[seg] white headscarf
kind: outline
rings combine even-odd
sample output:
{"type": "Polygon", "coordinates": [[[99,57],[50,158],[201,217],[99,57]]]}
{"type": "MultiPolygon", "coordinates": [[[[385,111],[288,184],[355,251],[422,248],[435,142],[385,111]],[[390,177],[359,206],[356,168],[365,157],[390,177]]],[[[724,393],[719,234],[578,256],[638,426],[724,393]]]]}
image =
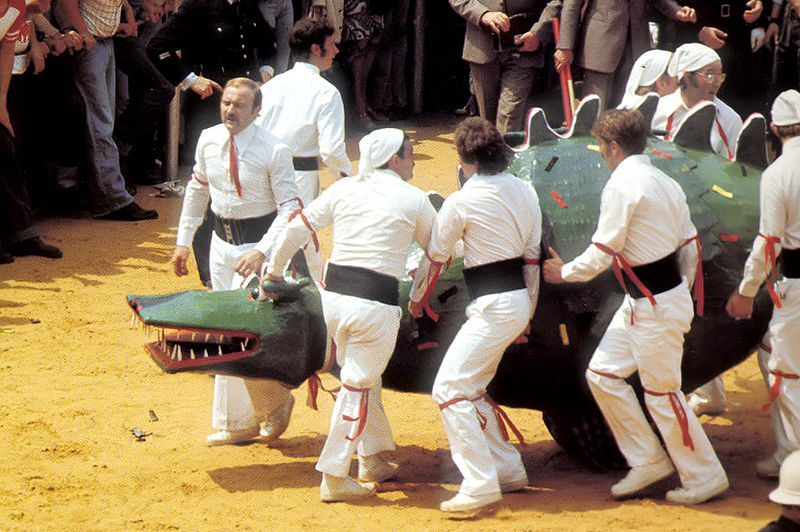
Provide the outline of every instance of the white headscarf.
{"type": "Polygon", "coordinates": [[[636,90],[640,87],[653,85],[667,69],[672,53],[664,50],[654,49],[646,52],[639,56],[633,66],[627,83],[622,101],[618,108],[627,108],[632,106],[637,99],[636,90]]]}
{"type": "Polygon", "coordinates": [[[374,169],[382,166],[388,162],[391,157],[399,151],[403,144],[404,140],[404,133],[402,130],[393,128],[378,129],[364,136],[359,142],[360,157],[358,166],[360,178],[365,178],[374,171],[374,169]]]}
{"type": "Polygon", "coordinates": [[[677,48],[670,62],[667,70],[670,75],[676,77],[680,80],[684,73],[697,71],[707,65],[721,60],[718,54],[711,48],[699,43],[688,43],[677,48]]]}
{"type": "Polygon", "coordinates": [[[793,89],[782,92],[778,95],[773,104],[771,111],[772,122],[777,126],[787,126],[796,124],[800,124],[800,92],[793,89]]]}

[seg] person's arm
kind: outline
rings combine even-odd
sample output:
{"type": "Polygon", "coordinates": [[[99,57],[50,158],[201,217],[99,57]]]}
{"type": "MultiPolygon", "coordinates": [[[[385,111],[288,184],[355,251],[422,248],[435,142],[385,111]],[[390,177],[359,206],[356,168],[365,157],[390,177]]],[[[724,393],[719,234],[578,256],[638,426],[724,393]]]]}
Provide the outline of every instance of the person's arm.
{"type": "Polygon", "coordinates": [[[409,295],[409,309],[413,316],[421,316],[421,307],[424,298],[437,278],[442,265],[450,259],[457,242],[463,237],[465,222],[463,215],[459,211],[453,198],[459,194],[457,192],[445,201],[433,222],[430,233],[430,240],[425,250],[425,256],[420,260],[409,295]]]}
{"type": "Polygon", "coordinates": [[[278,280],[283,280],[283,274],[295,252],[307,241],[313,233],[333,223],[332,199],[336,189],[336,182],[289,221],[281,233],[279,233],[273,247],[266,271],[267,279],[278,280]]]}
{"type": "Polygon", "coordinates": [[[332,91],[330,100],[321,106],[318,116],[317,121],[319,152],[323,163],[336,177],[352,175],[352,166],[346,152],[344,126],[345,128],[345,115],[341,96],[338,91],[332,91]]]}
{"type": "Polygon", "coordinates": [[[202,155],[202,146],[204,142],[204,135],[201,134],[196,153],[192,176],[186,187],[182,209],[178,225],[178,230],[175,249],[171,261],[176,276],[188,275],[187,263],[194,235],[198,227],[202,224],[206,208],[210,197],[208,181],[205,169],[204,159],[202,155]]]}
{"type": "Polygon", "coordinates": [[[565,68],[569,67],[574,59],[574,52],[581,20],[581,9],[583,4],[583,0],[565,0],[562,7],[560,22],[560,34],[558,42],[556,43],[555,62],[555,68],[559,72],[565,68]]]}
{"type": "Polygon", "coordinates": [[[0,125],[6,128],[11,135],[14,136],[14,131],[10,119],[7,106],[7,102],[8,90],[12,74],[14,58],[14,42],[4,39],[0,40],[0,125]]]}
{"type": "Polygon", "coordinates": [[[780,19],[784,3],[781,1],[773,0],[769,16],[768,23],[765,34],[765,43],[767,48],[771,50],[773,45],[777,45],[780,31],[780,19]]]}
{"type": "MultiPolygon", "coordinates": [[[[771,173],[764,173],[760,185],[760,208],[759,231],[760,235],[782,239],[785,231],[786,209],[779,190],[771,173]]],[[[745,264],[743,277],[738,290],[741,295],[748,297],[754,297],[765,278],[771,271],[771,264],[765,261],[765,255],[764,251],[767,245],[766,239],[762,236],[757,236],[753,243],[752,249],[745,264]]],[[[782,243],[776,242],[774,246],[776,257],[780,252],[782,243]]]]}
{"type": "Polygon", "coordinates": [[[123,0],[122,5],[122,18],[125,21],[120,23],[117,30],[116,35],[123,37],[136,37],[138,34],[138,27],[133,9],[127,0],[123,0]]]}
{"type": "Polygon", "coordinates": [[[270,256],[275,239],[283,230],[291,213],[300,208],[299,193],[296,183],[295,174],[293,169],[291,152],[288,146],[281,145],[276,150],[268,172],[268,185],[271,189],[277,208],[277,215],[269,229],[254,248],[263,255],[262,259],[270,256]]]}
{"type": "Polygon", "coordinates": [[[90,34],[83,18],[80,13],[78,4],[79,0],[61,0],[60,4],[68,25],[78,33],[83,42],[84,49],[88,51],[93,47],[96,42],[94,36],[90,34]]]}
{"type": "MultiPolygon", "coordinates": [[[[624,191],[616,187],[605,187],[601,197],[601,206],[597,229],[592,237],[592,242],[604,245],[616,252],[622,252],[627,236],[627,229],[630,221],[635,211],[635,204],[627,196],[624,191]]],[[[565,282],[580,282],[589,281],[608,268],[612,264],[613,257],[592,243],[582,254],[563,266],[562,271],[562,276],[565,282]]]]}

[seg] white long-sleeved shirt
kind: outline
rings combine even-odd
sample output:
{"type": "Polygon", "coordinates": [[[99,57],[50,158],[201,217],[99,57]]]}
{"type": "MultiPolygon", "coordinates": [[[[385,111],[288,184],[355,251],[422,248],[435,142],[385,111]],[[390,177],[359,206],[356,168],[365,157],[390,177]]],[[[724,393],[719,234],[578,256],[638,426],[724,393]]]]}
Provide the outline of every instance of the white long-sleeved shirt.
{"type": "Polygon", "coordinates": [[[337,265],[360,267],[399,279],[405,275],[406,256],[413,239],[424,249],[428,245],[431,229],[436,213],[424,192],[403,181],[401,177],[391,170],[375,170],[367,178],[349,177],[336,181],[303,210],[303,217],[299,216],[292,220],[279,240],[267,270],[268,274],[281,275],[295,251],[308,239],[311,230],[316,231],[333,224],[332,250],[329,261],[337,265]]]}
{"type": "MultiPolygon", "coordinates": [[[[760,211],[759,232],[764,236],[780,238],[780,242],[775,244],[776,257],[782,248],[793,249],[800,249],[800,137],[794,137],[783,143],[783,153],[763,172],[760,183],[760,211]]],[[[765,263],[764,249],[768,242],[762,237],[757,236],[745,265],[743,279],[740,284],[739,294],[749,297],[754,297],[766,275],[771,269],[771,264],[765,263]]]]}
{"type": "MultiPolygon", "coordinates": [[[[682,245],[697,234],[691,219],[684,192],[675,181],[652,165],[647,155],[639,154],[629,156],[622,161],[612,173],[602,192],[599,218],[596,230],[592,237],[592,242],[605,245],[617,252],[632,266],[648,264],[663,258],[680,248],[679,261],[681,274],[692,281],[697,267],[697,250],[695,245],[682,245]]],[[[613,257],[591,244],[584,252],[571,261],[563,265],[561,273],[564,280],[570,282],[582,282],[590,280],[609,267],[612,263],[613,257]]]]}
{"type": "Polygon", "coordinates": [[[229,132],[222,123],[202,131],[199,138],[192,178],[187,185],[178,230],[177,245],[190,247],[195,231],[202,222],[205,208],[210,198],[212,211],[221,218],[238,219],[261,217],[278,210],[277,216],[269,230],[254,247],[268,258],[273,241],[286,224],[289,214],[299,206],[297,189],[289,148],[276,138],[252,124],[235,136],[234,141],[237,150],[238,174],[243,194],[240,198],[229,173],[229,132]]]}
{"type": "MultiPolygon", "coordinates": [[[[468,268],[519,257],[531,261],[538,261],[540,257],[541,225],[541,214],[538,197],[530,184],[508,173],[491,175],[474,174],[467,180],[462,189],[451,194],[445,201],[436,217],[427,251],[427,258],[423,258],[416,275],[410,299],[419,302],[428,289],[430,261],[443,264],[453,255],[459,240],[463,240],[464,267],[468,268]]],[[[530,263],[523,267],[525,282],[534,307],[538,297],[539,275],[539,265],[530,263]]]]}
{"type": "MultiPolygon", "coordinates": [[[[734,159],[736,142],[743,123],[741,117],[729,106],[715,96],[713,103],[716,109],[716,118],[711,130],[710,139],[712,149],[720,156],[726,159],[734,159]]],[[[660,98],[651,125],[652,129],[672,133],[689,110],[681,96],[681,88],[674,92],[660,98]]]]}
{"type": "Polygon", "coordinates": [[[344,111],[340,93],[331,83],[321,77],[319,69],[310,63],[297,62],[292,69],[275,77],[261,86],[262,98],[262,108],[256,123],[263,129],[279,138],[291,148],[293,157],[321,157],[323,164],[337,176],[342,172],[347,176],[353,172],[345,150],[344,111]]]}

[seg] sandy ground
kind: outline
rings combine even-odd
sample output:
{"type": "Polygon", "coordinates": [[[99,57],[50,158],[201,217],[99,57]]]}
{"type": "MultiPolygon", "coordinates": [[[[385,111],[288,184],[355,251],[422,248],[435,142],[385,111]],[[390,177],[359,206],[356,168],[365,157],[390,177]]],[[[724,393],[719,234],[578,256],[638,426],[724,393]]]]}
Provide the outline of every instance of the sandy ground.
{"type": "MultiPolygon", "coordinates": [[[[771,451],[773,437],[766,417],[759,410],[766,395],[754,357],[724,375],[730,403],[725,415],[701,419],[731,478],[732,489],[722,498],[697,507],[682,507],[664,502],[663,493],[678,482],[675,476],[650,489],[643,498],[620,502],[610,499],[609,488],[624,472],[595,473],[565,454],[551,439],[536,411],[508,410],[529,443],[521,449],[531,483],[525,492],[506,495],[495,511],[472,519],[451,520],[437,510],[439,502],[455,494],[461,477],[452,462],[437,409],[428,396],[386,391],[384,400],[398,446],[394,457],[403,466],[397,481],[381,485],[378,496],[359,504],[327,504],[319,502],[319,475],[313,468],[327,431],[332,401],[323,393],[318,412],[305,407],[306,386],[294,390],[298,402],[290,426],[279,442],[208,448],[203,440],[210,431],[211,378],[204,375],[162,373],[143,350],[144,332],[129,329],[130,314],[123,301],[126,293],[159,293],[199,288],[197,277],[175,278],[169,265],[182,199],[150,197],[154,189],[142,188],[136,201],[161,213],[158,221],[128,223],[66,218],[47,219],[36,225],[45,239],[63,248],[64,259],[21,258],[0,268],[0,453],[0,530],[328,530],[352,528],[370,530],[755,530],[777,515],[778,509],[766,499],[774,484],[755,478],[754,463],[771,451]],[[137,442],[131,432],[135,427],[150,435],[137,442]]],[[[411,182],[419,187],[449,193],[455,188],[451,117],[430,117],[405,126],[415,139],[416,178],[411,182]]],[[[348,147],[353,160],[358,155],[354,141],[348,147]]]]}

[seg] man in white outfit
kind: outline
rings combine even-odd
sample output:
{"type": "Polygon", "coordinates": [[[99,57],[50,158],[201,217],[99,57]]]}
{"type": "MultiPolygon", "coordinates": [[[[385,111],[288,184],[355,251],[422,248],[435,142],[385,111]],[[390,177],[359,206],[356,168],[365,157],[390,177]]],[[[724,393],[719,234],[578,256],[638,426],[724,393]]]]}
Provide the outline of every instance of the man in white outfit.
{"type": "MultiPolygon", "coordinates": [[[[344,114],[341,96],[335,87],[319,75],[330,68],[338,50],[333,42],[333,30],[321,22],[302,19],[293,28],[289,37],[289,44],[296,62],[292,69],[277,76],[261,86],[262,107],[255,124],[290,147],[295,178],[302,205],[308,205],[319,193],[319,159],[337,175],[348,175],[351,171],[351,165],[345,151],[344,114]]],[[[214,403],[212,425],[229,431],[248,423],[254,417],[258,404],[273,406],[264,413],[266,420],[258,432],[267,442],[276,440],[288,426],[295,400],[288,387],[277,381],[266,379],[256,380],[227,377],[215,381],[214,403]]],[[[314,242],[308,241],[303,249],[312,279],[319,281],[322,275],[322,259],[314,242]]]]}
{"type": "Polygon", "coordinates": [[[742,119],[733,109],[717,97],[717,93],[725,79],[720,58],[713,49],[698,43],[689,43],[681,46],[674,53],[667,70],[669,75],[677,77],[679,88],[671,94],[661,97],[652,121],[652,129],[657,132],[666,132],[668,140],[688,111],[698,103],[705,100],[713,102],[716,109],[716,119],[711,131],[710,140],[714,152],[726,159],[732,160],[735,155],[735,143],[742,125],[742,119]]]}
{"type": "Polygon", "coordinates": [[[737,319],[745,319],[751,316],[754,298],[762,282],[766,279],[769,293],[775,305],[768,329],[771,347],[767,365],[770,385],[769,402],[775,427],[777,448],[772,455],[756,465],[759,476],[776,477],[782,462],[793,451],[800,449],[800,355],[796,352],[800,340],[800,93],[794,89],[780,93],[773,104],[771,130],[782,140],[783,152],[763,173],[760,184],[760,213],[759,232],[745,265],[743,278],[737,291],[730,296],[726,309],[731,316],[737,319]],[[776,282],[769,275],[777,276],[775,269],[777,256],[780,256],[782,279],[776,282]]]}
{"type": "Polygon", "coordinates": [[[415,315],[420,315],[440,268],[455,252],[457,241],[463,240],[465,277],[471,301],[466,310],[467,319],[448,348],[433,385],[433,399],[439,405],[452,456],[463,477],[458,493],[439,507],[444,512],[474,511],[500,500],[502,492],[521,491],[527,484],[528,478],[519,453],[501,434],[499,408],[486,393],[486,388],[494,376],[505,349],[523,333],[533,314],[538,296],[541,219],[538,197],[530,184],[506,172],[511,155],[498,130],[488,121],[475,117],[464,121],[456,130],[455,140],[461,166],[468,179],[461,190],[448,196],[437,215],[427,252],[416,274],[409,310],[415,315]]]}
{"type": "Polygon", "coordinates": [[[729,485],[726,474],[697,418],[687,406],[681,388],[681,365],[684,335],[689,330],[694,313],[689,288],[697,266],[696,230],[691,221],[684,193],[677,183],[652,165],[644,151],[648,128],[640,112],[633,110],[612,110],[600,115],[592,132],[599,142],[600,152],[612,173],[602,192],[599,221],[590,246],[580,255],[565,265],[552,249],[553,258],[544,262],[544,279],[550,283],[588,281],[612,265],[625,281],[626,295],[594,353],[586,373],[589,386],[614,435],[621,452],[631,468],[626,477],[611,487],[611,494],[616,498],[631,496],[647,486],[669,476],[677,468],[683,486],[667,492],[667,500],[687,504],[701,503],[725,491],[729,485]],[[669,458],[646,418],[633,389],[625,380],[637,370],[645,392],[645,403],[664,441],[669,458]]]}
{"type": "MultiPolygon", "coordinates": [[[[333,29],[322,22],[305,18],[295,23],[288,41],[295,61],[293,68],[262,85],[261,89],[263,104],[257,123],[262,128],[280,139],[290,147],[301,199],[306,206],[319,195],[319,160],[337,177],[351,175],[351,165],[345,150],[345,119],[342,98],[337,88],[319,74],[329,70],[338,51],[334,42],[333,29]]],[[[322,263],[319,252],[311,243],[304,251],[312,278],[318,281],[322,273],[322,263]]]]}
{"type": "Polygon", "coordinates": [[[621,109],[633,109],[637,107],[644,95],[653,92],[657,93],[660,97],[672,93],[678,88],[677,79],[667,71],[673,53],[664,50],[654,49],[641,54],[634,63],[626,85],[622,100],[616,108],[621,109]]]}
{"type": "MultiPolygon", "coordinates": [[[[710,141],[715,153],[726,159],[733,159],[735,155],[735,143],[742,125],[742,120],[736,112],[716,96],[719,89],[725,79],[720,58],[713,49],[698,43],[690,43],[681,46],[676,50],[667,69],[669,74],[677,76],[680,86],[676,91],[666,96],[661,97],[652,122],[652,130],[657,131],[667,131],[667,139],[674,132],[681,120],[694,105],[705,100],[712,101],[716,109],[716,118],[711,130],[710,141]]],[[[695,390],[688,399],[689,406],[697,416],[704,414],[716,415],[722,413],[726,406],[726,397],[722,377],[718,376],[695,390]]]]}
{"type": "Polygon", "coordinates": [[[405,182],[413,176],[413,149],[407,136],[400,129],[379,129],[364,137],[360,142],[359,175],[338,180],[290,222],[276,243],[275,251],[267,267],[267,277],[279,281],[292,255],[316,231],[333,224],[333,246],[327,266],[321,296],[324,316],[329,333],[335,342],[342,386],[334,406],[329,433],[316,468],[323,473],[320,492],[324,502],[344,501],[375,495],[374,483],[394,477],[398,466],[383,459],[379,453],[395,449],[391,431],[381,403],[381,376],[394,349],[402,311],[398,305],[398,279],[404,275],[407,253],[413,239],[423,248],[427,247],[435,211],[423,192],[405,182]],[[360,482],[348,476],[353,452],[358,454],[360,482]]]}
{"type": "MultiPolygon", "coordinates": [[[[225,87],[221,101],[221,123],[203,131],[198,142],[192,177],[187,187],[178,228],[177,244],[171,260],[175,273],[180,276],[188,274],[187,262],[194,233],[201,224],[209,198],[216,220],[209,256],[212,286],[213,290],[228,290],[237,287],[245,277],[258,272],[265,257],[269,256],[274,238],[284,227],[291,212],[299,207],[298,193],[291,164],[291,152],[286,145],[253,123],[260,109],[261,95],[255,82],[245,78],[233,78],[225,87]]],[[[259,434],[259,424],[276,405],[270,404],[272,397],[258,392],[259,381],[218,375],[215,379],[215,398],[211,425],[219,431],[206,438],[208,446],[244,441],[259,434]],[[241,400],[219,403],[217,394],[225,394],[241,400]],[[231,387],[238,393],[228,394],[231,387]],[[255,409],[250,397],[256,398],[255,409]]]]}

